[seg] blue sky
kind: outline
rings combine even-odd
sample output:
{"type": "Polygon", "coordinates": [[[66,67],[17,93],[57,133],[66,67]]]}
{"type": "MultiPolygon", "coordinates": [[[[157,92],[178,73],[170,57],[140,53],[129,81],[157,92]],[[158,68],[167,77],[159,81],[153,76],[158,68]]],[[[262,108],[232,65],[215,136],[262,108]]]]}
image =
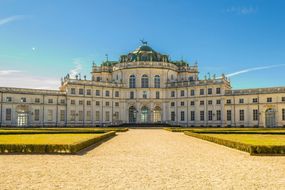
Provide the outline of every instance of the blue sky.
{"type": "Polygon", "coordinates": [[[93,59],[99,65],[105,58],[105,54],[109,54],[109,59],[117,60],[119,56],[133,50],[140,45],[140,39],[144,39],[157,51],[170,55],[172,60],[178,60],[182,58],[192,64],[197,60],[200,70],[200,79],[209,72],[218,76],[224,73],[230,75],[233,88],[246,88],[280,86],[285,86],[285,80],[284,76],[285,66],[285,1],[281,0],[148,0],[141,1],[121,0],[83,0],[48,0],[44,1],[30,0],[0,0],[0,86],[11,86],[37,88],[55,88],[59,87],[60,78],[70,72],[75,73],[79,72],[89,78],[93,59]]]}

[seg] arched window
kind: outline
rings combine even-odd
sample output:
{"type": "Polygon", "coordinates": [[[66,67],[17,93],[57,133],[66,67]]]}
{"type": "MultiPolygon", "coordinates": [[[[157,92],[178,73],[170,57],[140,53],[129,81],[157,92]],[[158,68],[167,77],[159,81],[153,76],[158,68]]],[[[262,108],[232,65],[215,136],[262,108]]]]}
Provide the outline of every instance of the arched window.
{"type": "Polygon", "coordinates": [[[145,74],[144,74],[141,79],[141,87],[144,88],[148,88],[149,86],[149,80],[147,75],[145,74]]]}
{"type": "Polygon", "coordinates": [[[157,74],[154,78],[154,87],[156,88],[160,88],[160,76],[158,75],[157,74]]]}
{"type": "Polygon", "coordinates": [[[136,88],[136,79],[135,75],[131,75],[129,79],[129,88],[136,88]]]}

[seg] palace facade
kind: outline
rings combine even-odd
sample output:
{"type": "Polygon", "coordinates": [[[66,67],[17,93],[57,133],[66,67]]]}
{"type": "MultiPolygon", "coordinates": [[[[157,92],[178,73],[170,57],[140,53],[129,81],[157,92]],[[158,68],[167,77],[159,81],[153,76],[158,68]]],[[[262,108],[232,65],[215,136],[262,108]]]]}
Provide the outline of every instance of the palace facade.
{"type": "Polygon", "coordinates": [[[99,66],[93,64],[91,81],[78,77],[72,78],[68,75],[63,79],[59,90],[44,90],[0,87],[0,99],[1,103],[0,126],[4,127],[17,126],[57,126],[61,127],[68,126],[91,126],[114,125],[126,123],[165,123],[193,127],[209,126],[216,127],[285,127],[285,87],[232,90],[230,82],[224,75],[220,78],[212,77],[199,79],[197,63],[191,66],[184,61],[171,61],[169,56],[155,51],[143,41],[143,44],[134,51],[120,57],[119,61],[105,61],[99,66]]]}

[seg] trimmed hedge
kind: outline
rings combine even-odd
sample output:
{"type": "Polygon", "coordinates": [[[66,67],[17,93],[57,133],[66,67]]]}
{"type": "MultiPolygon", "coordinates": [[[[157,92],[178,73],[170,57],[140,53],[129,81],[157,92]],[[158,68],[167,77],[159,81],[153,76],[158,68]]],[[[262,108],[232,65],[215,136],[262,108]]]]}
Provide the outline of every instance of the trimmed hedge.
{"type": "Polygon", "coordinates": [[[213,137],[201,134],[185,131],[184,134],[190,136],[205,140],[216,143],[222,145],[232,148],[251,153],[249,154],[252,155],[285,155],[285,146],[276,146],[272,145],[268,146],[260,145],[254,145],[242,143],[234,141],[227,140],[215,137],[213,137]]]}
{"type": "Polygon", "coordinates": [[[115,131],[111,131],[94,138],[93,138],[74,144],[0,144],[0,153],[51,153],[70,154],[75,153],[93,144],[112,137],[116,135],[115,131]]]}
{"type": "Polygon", "coordinates": [[[100,133],[104,133],[112,131],[119,132],[124,132],[128,131],[128,128],[107,128],[93,129],[91,128],[87,129],[73,128],[75,129],[67,128],[44,128],[42,129],[39,128],[35,129],[0,129],[0,135],[4,135],[29,134],[79,134],[100,133]]]}

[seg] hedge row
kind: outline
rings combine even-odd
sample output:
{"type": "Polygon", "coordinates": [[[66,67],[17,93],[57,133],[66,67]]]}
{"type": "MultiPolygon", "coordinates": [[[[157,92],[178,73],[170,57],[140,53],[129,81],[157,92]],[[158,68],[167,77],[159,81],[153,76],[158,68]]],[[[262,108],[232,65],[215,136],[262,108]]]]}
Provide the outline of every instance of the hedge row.
{"type": "Polygon", "coordinates": [[[62,144],[56,144],[52,145],[44,144],[0,144],[0,153],[51,153],[70,154],[75,153],[93,144],[109,138],[115,136],[116,133],[114,131],[110,131],[97,137],[84,141],[80,142],[76,144],[70,144],[66,145],[62,144]]]}
{"type": "Polygon", "coordinates": [[[277,146],[269,145],[271,146],[256,145],[252,145],[223,139],[209,136],[201,134],[185,131],[184,134],[190,136],[205,140],[216,143],[222,145],[232,148],[233,148],[250,153],[250,155],[285,155],[285,146],[277,146]]]}
{"type": "Polygon", "coordinates": [[[0,135],[4,135],[29,134],[79,134],[100,133],[104,133],[112,131],[119,132],[124,132],[128,131],[128,128],[123,128],[97,129],[69,129],[61,128],[59,129],[20,129],[12,130],[14,129],[5,130],[7,129],[3,130],[0,129],[0,135]]]}

